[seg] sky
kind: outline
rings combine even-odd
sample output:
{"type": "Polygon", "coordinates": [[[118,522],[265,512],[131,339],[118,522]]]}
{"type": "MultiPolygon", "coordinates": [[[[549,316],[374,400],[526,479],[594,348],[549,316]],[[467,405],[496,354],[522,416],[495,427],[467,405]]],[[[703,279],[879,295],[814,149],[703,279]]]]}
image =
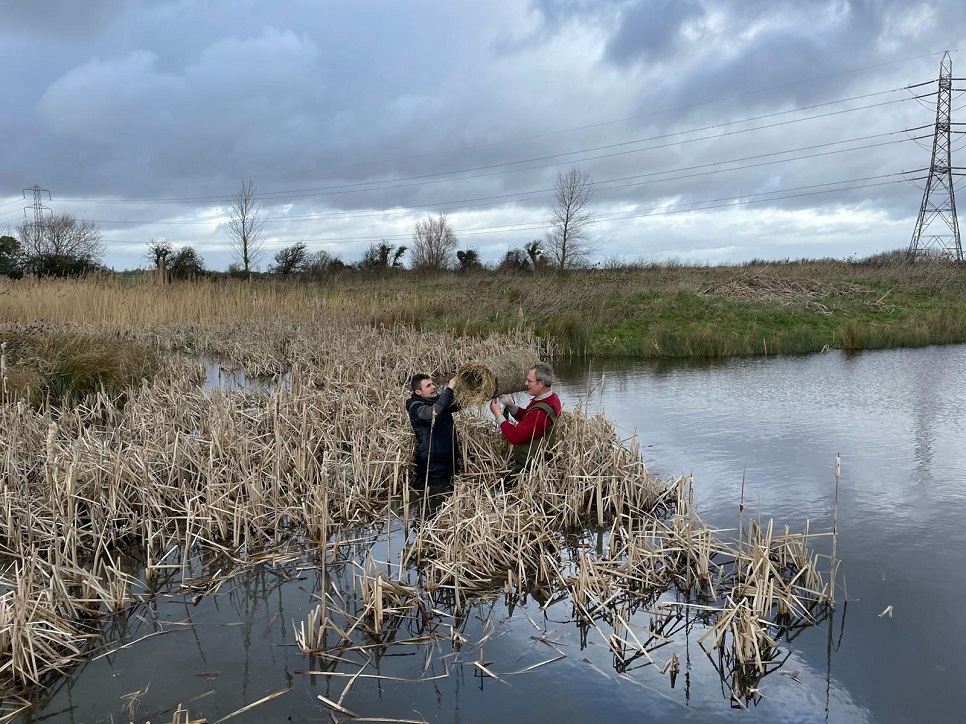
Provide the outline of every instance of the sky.
{"type": "MultiPolygon", "coordinates": [[[[298,243],[354,263],[371,243],[409,244],[415,221],[443,212],[465,248],[489,263],[545,234],[556,175],[575,167],[594,180],[593,262],[739,263],[753,259],[857,258],[910,245],[930,162],[940,61],[948,50],[954,77],[966,78],[966,4],[958,0],[479,0],[285,0],[40,0],[0,3],[0,91],[0,235],[34,216],[35,186],[45,210],[96,222],[106,247],[105,264],[119,270],[148,266],[147,245],[154,240],[197,249],[211,269],[225,269],[232,260],[227,208],[246,180],[254,185],[264,226],[264,269],[279,249],[298,243]]],[[[952,116],[966,119],[966,95],[953,91],[952,116]]],[[[954,164],[966,141],[958,136],[952,145],[954,164]]]]}

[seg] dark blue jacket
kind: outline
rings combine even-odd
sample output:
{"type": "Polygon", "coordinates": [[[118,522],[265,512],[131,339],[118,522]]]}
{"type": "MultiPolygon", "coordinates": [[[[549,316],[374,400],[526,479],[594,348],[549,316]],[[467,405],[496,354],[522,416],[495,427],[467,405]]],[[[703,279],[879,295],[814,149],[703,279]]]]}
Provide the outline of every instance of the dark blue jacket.
{"type": "Polygon", "coordinates": [[[430,477],[434,479],[450,479],[459,469],[460,452],[458,439],[452,413],[460,409],[454,398],[453,391],[447,387],[442,390],[435,401],[428,400],[413,393],[406,403],[406,407],[412,427],[417,439],[414,457],[416,481],[425,480],[428,467],[430,477]]]}

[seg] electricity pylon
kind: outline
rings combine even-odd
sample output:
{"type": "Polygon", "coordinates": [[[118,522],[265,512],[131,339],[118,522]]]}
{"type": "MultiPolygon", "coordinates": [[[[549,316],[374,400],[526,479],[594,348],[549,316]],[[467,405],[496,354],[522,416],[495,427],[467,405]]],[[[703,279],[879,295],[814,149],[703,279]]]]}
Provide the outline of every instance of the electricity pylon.
{"type": "Polygon", "coordinates": [[[930,166],[922,201],[909,249],[912,260],[927,256],[937,256],[963,261],[963,256],[956,210],[953,179],[954,173],[951,156],[952,125],[951,118],[952,84],[952,64],[948,51],[942,57],[937,98],[936,119],[930,166]]]}
{"type": "MultiPolygon", "coordinates": [[[[49,216],[50,212],[50,208],[43,205],[43,194],[47,195],[48,200],[50,200],[50,191],[35,184],[34,186],[23,190],[25,200],[26,198],[26,191],[32,191],[33,197],[33,202],[32,207],[26,207],[33,209],[34,225],[39,226],[44,218],[45,214],[49,216]]],[[[25,207],[25,216],[27,210],[25,207]]]]}

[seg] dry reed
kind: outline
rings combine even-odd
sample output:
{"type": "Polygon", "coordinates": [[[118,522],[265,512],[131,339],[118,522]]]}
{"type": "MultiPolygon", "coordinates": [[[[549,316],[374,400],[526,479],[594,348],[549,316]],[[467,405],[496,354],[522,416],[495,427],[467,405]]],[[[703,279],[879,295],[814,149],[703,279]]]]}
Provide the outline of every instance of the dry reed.
{"type": "Polygon", "coordinates": [[[442,373],[461,359],[492,359],[511,347],[539,358],[548,351],[527,334],[474,340],[398,327],[376,328],[317,320],[313,322],[194,324],[144,328],[102,327],[167,354],[161,375],[125,392],[123,405],[101,391],[67,407],[29,408],[6,401],[0,408],[0,547],[6,562],[0,568],[0,681],[11,695],[24,696],[52,677],[66,673],[96,645],[96,621],[138,606],[141,592],[172,588],[196,597],[216,594],[226,582],[270,565],[318,569],[320,599],[303,622],[293,622],[297,643],[307,656],[358,668],[333,708],[343,710],[344,699],[370,660],[392,647],[411,647],[424,653],[423,677],[444,648],[476,647],[481,675],[504,677],[547,664],[563,654],[511,672],[495,670],[481,659],[485,639],[468,643],[463,632],[469,605],[501,594],[514,601],[532,594],[547,606],[569,599],[579,626],[598,633],[624,669],[636,661],[652,664],[654,650],[667,645],[689,611],[701,611],[709,626],[701,644],[728,663],[720,671],[742,695],[774,667],[780,633],[817,621],[829,596],[806,533],[798,536],[754,525],[737,544],[708,529],[691,509],[689,480],[657,481],[643,465],[636,440],[620,440],[608,419],[576,409],[560,416],[558,443],[549,462],[526,472],[511,491],[494,486],[509,457],[503,440],[483,416],[468,409],[455,418],[464,442],[464,472],[438,512],[414,519],[402,542],[389,539],[392,560],[374,561],[367,544],[392,528],[400,505],[408,521],[411,492],[407,484],[413,441],[403,410],[405,382],[416,369],[442,373]],[[252,374],[273,374],[281,383],[267,392],[204,389],[195,355],[206,355],[252,374]],[[122,552],[134,549],[140,562],[136,576],[122,562],[122,552]],[[643,615],[652,621],[643,635],[633,617],[643,615]],[[679,601],[655,604],[667,591],[676,591],[679,601]]]}

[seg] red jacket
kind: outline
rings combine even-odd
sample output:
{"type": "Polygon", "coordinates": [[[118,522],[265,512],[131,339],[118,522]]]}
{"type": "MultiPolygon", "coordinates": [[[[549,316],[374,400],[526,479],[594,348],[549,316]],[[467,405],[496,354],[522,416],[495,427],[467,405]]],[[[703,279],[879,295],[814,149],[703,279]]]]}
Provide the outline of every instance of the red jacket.
{"type": "MultiPolygon", "coordinates": [[[[552,424],[550,418],[545,411],[532,406],[538,401],[534,398],[526,407],[518,407],[514,413],[510,413],[519,423],[515,425],[508,420],[500,422],[500,429],[505,438],[513,445],[528,443],[543,436],[552,424]]],[[[557,394],[552,392],[549,396],[539,401],[549,404],[555,413],[559,416],[561,408],[561,403],[557,394]]]]}

